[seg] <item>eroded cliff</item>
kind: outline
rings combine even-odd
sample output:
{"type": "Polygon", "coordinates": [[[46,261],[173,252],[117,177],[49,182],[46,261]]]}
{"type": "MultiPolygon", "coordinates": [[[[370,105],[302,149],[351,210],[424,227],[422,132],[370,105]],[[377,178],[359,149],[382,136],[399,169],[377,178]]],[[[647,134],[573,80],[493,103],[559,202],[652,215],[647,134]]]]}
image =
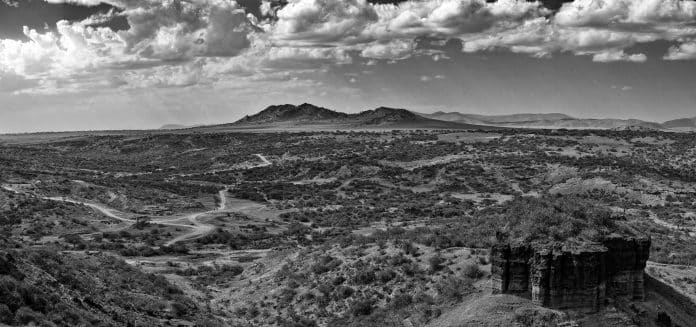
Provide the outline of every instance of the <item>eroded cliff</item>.
{"type": "Polygon", "coordinates": [[[630,236],[608,235],[602,242],[568,245],[554,245],[517,242],[499,243],[493,247],[491,252],[492,270],[492,285],[494,293],[513,294],[532,299],[534,303],[550,308],[565,309],[578,309],[590,311],[597,311],[606,303],[608,298],[623,298],[631,300],[643,300],[645,295],[643,273],[650,251],[650,238],[643,236],[630,236]]]}

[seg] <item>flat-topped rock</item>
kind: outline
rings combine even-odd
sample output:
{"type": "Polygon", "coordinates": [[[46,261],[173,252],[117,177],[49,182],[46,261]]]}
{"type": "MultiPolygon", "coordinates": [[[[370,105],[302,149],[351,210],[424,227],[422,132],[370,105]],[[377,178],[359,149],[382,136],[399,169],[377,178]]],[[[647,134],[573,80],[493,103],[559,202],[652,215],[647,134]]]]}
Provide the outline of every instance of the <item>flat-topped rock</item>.
{"type": "Polygon", "coordinates": [[[631,300],[644,300],[644,285],[643,273],[650,251],[650,238],[641,236],[632,237],[617,235],[610,235],[600,242],[582,244],[554,246],[548,244],[500,243],[494,245],[491,252],[492,270],[492,287],[494,293],[513,294],[531,299],[534,303],[551,308],[596,311],[606,303],[608,298],[623,298],[631,300]]]}

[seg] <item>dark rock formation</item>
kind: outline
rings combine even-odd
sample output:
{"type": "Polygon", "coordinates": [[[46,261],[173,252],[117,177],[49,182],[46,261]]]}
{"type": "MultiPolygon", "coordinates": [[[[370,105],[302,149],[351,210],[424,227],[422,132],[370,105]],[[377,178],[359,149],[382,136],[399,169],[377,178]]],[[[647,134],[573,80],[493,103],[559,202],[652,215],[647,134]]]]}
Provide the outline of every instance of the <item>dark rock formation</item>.
{"type": "Polygon", "coordinates": [[[14,258],[11,254],[7,253],[0,252],[0,275],[10,275],[16,279],[21,280],[25,277],[16,267],[16,262],[14,258]]]}
{"type": "Polygon", "coordinates": [[[578,309],[590,311],[596,311],[604,305],[608,298],[623,298],[631,300],[641,300],[645,298],[643,272],[649,255],[650,237],[609,236],[601,243],[587,244],[571,246],[567,245],[556,247],[545,245],[499,243],[493,247],[491,252],[492,270],[492,285],[494,293],[513,294],[532,299],[535,304],[558,309],[578,309]]]}

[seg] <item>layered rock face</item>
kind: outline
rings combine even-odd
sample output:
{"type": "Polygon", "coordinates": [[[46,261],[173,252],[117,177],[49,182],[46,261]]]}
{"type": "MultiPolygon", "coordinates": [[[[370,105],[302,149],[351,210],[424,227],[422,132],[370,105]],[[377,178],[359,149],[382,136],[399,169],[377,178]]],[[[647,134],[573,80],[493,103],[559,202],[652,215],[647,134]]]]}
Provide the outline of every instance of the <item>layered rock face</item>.
{"type": "Polygon", "coordinates": [[[492,248],[491,254],[492,268],[492,285],[494,293],[514,294],[531,299],[534,303],[547,307],[561,309],[580,309],[590,311],[596,311],[606,303],[607,298],[625,298],[631,300],[644,300],[644,285],[643,272],[649,255],[650,245],[650,237],[626,237],[614,236],[606,239],[600,244],[593,244],[578,246],[565,246],[558,248],[528,244],[498,244],[492,248]]]}

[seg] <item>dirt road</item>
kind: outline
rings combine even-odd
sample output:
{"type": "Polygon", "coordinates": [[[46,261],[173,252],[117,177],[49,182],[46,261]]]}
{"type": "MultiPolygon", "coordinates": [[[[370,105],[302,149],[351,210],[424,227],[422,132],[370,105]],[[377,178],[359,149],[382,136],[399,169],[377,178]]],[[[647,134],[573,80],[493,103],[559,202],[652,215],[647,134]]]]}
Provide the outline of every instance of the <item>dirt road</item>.
{"type": "Polygon", "coordinates": [[[263,163],[257,166],[258,167],[263,167],[272,165],[272,161],[271,163],[266,157],[261,154],[255,154],[263,163]]]}
{"type": "Polygon", "coordinates": [[[194,228],[191,232],[178,236],[166,243],[165,246],[170,246],[178,242],[186,240],[190,240],[202,237],[212,232],[215,228],[215,226],[201,222],[198,218],[211,214],[222,212],[227,208],[227,195],[229,190],[227,188],[218,192],[219,200],[218,208],[209,211],[191,214],[186,217],[187,220],[193,224],[193,226],[188,226],[194,228]]]}
{"type": "MultiPolygon", "coordinates": [[[[192,225],[171,222],[182,218],[171,219],[173,218],[164,219],[164,218],[150,220],[150,223],[155,224],[192,229],[192,231],[183,235],[177,236],[164,245],[169,246],[177,242],[184,240],[194,239],[208,234],[214,230],[214,226],[202,223],[198,219],[203,216],[221,211],[226,208],[228,188],[219,191],[220,201],[217,209],[196,213],[190,214],[185,217],[192,225]]],[[[135,224],[136,220],[129,217],[134,215],[125,213],[119,211],[99,204],[76,200],[65,197],[53,197],[39,196],[35,194],[23,192],[17,189],[7,185],[3,185],[2,188],[17,194],[28,194],[40,197],[41,199],[53,201],[81,205],[89,207],[108,217],[124,222],[135,224]]]]}
{"type": "MultiPolygon", "coordinates": [[[[169,226],[192,229],[190,232],[178,236],[165,243],[165,246],[170,246],[181,241],[196,239],[209,234],[215,230],[215,226],[201,222],[200,218],[213,214],[228,212],[227,204],[228,202],[227,196],[230,188],[226,188],[218,192],[219,201],[218,208],[211,210],[189,214],[184,217],[190,224],[184,224],[171,222],[182,219],[181,217],[164,219],[164,218],[150,220],[150,223],[169,226]]],[[[18,194],[26,194],[36,196],[46,200],[75,204],[87,206],[99,212],[108,217],[124,222],[132,224],[136,224],[136,219],[133,219],[134,214],[123,213],[119,211],[99,204],[71,199],[66,197],[51,197],[41,196],[32,192],[25,192],[10,185],[2,185],[2,189],[18,194]]],[[[263,154],[255,154],[262,162],[255,167],[265,167],[273,164],[263,154]]]]}

